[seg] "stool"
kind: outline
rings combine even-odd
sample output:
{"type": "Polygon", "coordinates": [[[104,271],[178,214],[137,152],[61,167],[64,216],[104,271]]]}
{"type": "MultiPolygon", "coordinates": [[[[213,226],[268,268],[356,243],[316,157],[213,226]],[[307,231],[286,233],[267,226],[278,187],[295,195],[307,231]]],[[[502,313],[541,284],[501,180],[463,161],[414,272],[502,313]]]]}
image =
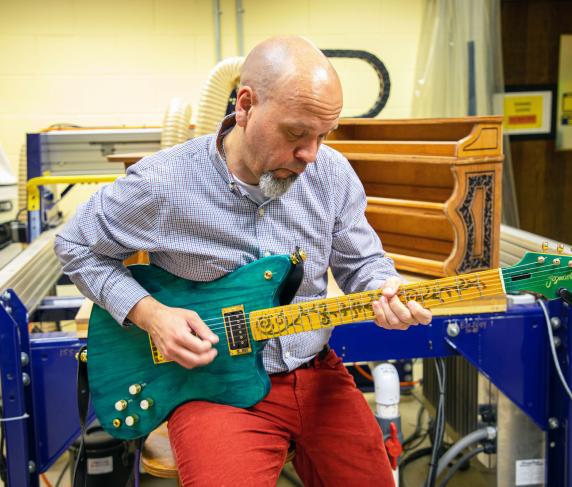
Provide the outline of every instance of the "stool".
{"type": "MultiPolygon", "coordinates": [[[[147,437],[142,450],[141,459],[141,463],[144,469],[149,474],[161,478],[176,478],[178,481],[178,474],[175,460],[171,448],[168,435],[167,424],[165,421],[147,437]]],[[[295,455],[295,448],[292,442],[286,458],[285,463],[292,461],[295,455]]]]}
{"type": "Polygon", "coordinates": [[[148,436],[143,446],[141,454],[141,463],[145,471],[151,475],[161,478],[176,478],[178,481],[178,474],[175,460],[171,448],[168,435],[167,424],[168,423],[164,422],[148,436]]]}

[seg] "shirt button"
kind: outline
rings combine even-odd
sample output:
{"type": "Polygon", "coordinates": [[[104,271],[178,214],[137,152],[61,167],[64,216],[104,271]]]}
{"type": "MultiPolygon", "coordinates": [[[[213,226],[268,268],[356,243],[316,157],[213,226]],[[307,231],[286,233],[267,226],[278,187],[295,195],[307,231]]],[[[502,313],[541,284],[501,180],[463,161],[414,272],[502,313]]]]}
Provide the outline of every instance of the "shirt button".
{"type": "Polygon", "coordinates": [[[258,210],[258,214],[261,218],[263,216],[265,212],[264,208],[260,207],[258,210]]]}
{"type": "Polygon", "coordinates": [[[269,251],[265,251],[263,254],[264,257],[269,257],[271,254],[271,252],[269,251]]]}
{"type": "Polygon", "coordinates": [[[284,354],[285,357],[288,358],[289,358],[291,354],[290,353],[289,351],[286,351],[284,354]]]}

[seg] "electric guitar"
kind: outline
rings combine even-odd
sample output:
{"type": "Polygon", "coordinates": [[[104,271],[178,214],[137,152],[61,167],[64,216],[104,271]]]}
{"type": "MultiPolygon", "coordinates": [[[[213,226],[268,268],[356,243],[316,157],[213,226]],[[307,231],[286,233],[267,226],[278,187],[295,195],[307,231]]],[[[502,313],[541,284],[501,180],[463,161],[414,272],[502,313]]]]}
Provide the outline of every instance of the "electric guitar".
{"type": "MultiPolygon", "coordinates": [[[[123,439],[133,439],[147,435],[164,421],[177,406],[190,400],[203,400],[240,407],[250,407],[264,398],[270,390],[270,380],[262,364],[261,353],[267,339],[345,324],[374,320],[371,302],[381,297],[381,289],[297,304],[288,304],[294,292],[287,289],[287,282],[296,271],[295,254],[270,256],[251,263],[217,280],[206,283],[193,282],[173,275],[153,265],[130,266],[133,277],[156,299],[166,305],[194,310],[219,338],[217,358],[209,365],[189,370],[162,357],[147,333],[135,326],[128,328],[119,326],[107,311],[94,304],[89,323],[88,342],[88,372],[93,406],[103,428],[113,436],[123,439]]],[[[527,253],[519,263],[508,268],[483,271],[401,286],[397,295],[402,302],[413,300],[428,308],[474,298],[523,291],[537,292],[551,300],[572,289],[572,256],[562,255],[527,253]]]]}

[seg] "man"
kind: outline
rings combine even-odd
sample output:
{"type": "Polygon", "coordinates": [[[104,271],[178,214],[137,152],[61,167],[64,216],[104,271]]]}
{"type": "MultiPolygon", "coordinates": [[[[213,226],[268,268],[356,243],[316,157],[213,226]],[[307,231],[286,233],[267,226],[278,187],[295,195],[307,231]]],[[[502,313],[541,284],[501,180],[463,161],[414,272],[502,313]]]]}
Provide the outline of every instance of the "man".
{"type": "MultiPolygon", "coordinates": [[[[216,359],[218,338],[192,310],[166,308],[134,281],[121,261],[135,250],[148,250],[152,262],[172,273],[194,281],[211,281],[266,255],[291,253],[298,245],[308,254],[304,279],[294,301],[316,300],[326,295],[328,266],[344,292],[383,288],[383,298],[373,306],[378,326],[404,330],[414,323],[429,323],[432,314],[413,301],[404,306],[395,295],[400,282],[391,260],[385,257],[378,237],[365,220],[365,195],[362,186],[345,157],[320,143],[337,126],[342,105],[341,85],[334,68],[315,46],[300,37],[272,38],[255,47],[243,63],[235,113],[224,120],[218,133],[194,140],[146,158],[130,168],[127,175],[95,194],[56,239],[56,250],[66,271],[84,294],[108,310],[119,323],[133,323],[149,333],[164,356],[188,368],[204,366],[216,359]]],[[[260,486],[275,484],[291,441],[296,441],[295,467],[305,485],[382,486],[394,484],[379,428],[364,398],[334,352],[326,347],[331,331],[327,329],[269,340],[262,357],[272,382],[272,390],[262,402],[248,409],[197,401],[180,405],[169,418],[169,433],[183,485],[214,486],[235,485],[260,486]]]]}

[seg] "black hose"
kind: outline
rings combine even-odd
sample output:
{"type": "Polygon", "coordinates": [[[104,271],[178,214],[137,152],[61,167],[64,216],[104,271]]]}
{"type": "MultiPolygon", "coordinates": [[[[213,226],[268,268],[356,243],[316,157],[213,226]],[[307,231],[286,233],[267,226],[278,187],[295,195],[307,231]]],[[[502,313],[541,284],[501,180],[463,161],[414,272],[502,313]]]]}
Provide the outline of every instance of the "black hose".
{"type": "Polygon", "coordinates": [[[485,446],[480,446],[475,449],[468,452],[459,459],[459,461],[454,464],[449,470],[446,475],[438,486],[439,487],[445,487],[449,481],[459,469],[466,463],[472,459],[476,455],[485,451],[485,446]]]}
{"type": "Polygon", "coordinates": [[[425,406],[421,403],[417,416],[417,420],[416,427],[413,433],[411,433],[408,437],[403,440],[402,444],[403,450],[407,450],[406,446],[410,443],[421,437],[425,437],[427,435],[422,432],[422,417],[425,410],[425,406]]]}
{"type": "Polygon", "coordinates": [[[355,116],[357,118],[372,118],[379,114],[386,104],[390,94],[390,80],[388,71],[382,61],[373,54],[363,50],[321,49],[325,56],[329,57],[361,59],[371,65],[378,77],[379,81],[379,92],[376,101],[371,109],[367,112],[363,114],[355,116]]]}
{"type": "MultiPolygon", "coordinates": [[[[425,447],[419,450],[413,452],[403,459],[399,465],[399,480],[402,487],[406,486],[404,475],[406,467],[413,462],[425,456],[431,455],[433,452],[433,446],[425,447]]],[[[440,455],[444,454],[446,447],[442,446],[441,448],[440,455]]]]}

